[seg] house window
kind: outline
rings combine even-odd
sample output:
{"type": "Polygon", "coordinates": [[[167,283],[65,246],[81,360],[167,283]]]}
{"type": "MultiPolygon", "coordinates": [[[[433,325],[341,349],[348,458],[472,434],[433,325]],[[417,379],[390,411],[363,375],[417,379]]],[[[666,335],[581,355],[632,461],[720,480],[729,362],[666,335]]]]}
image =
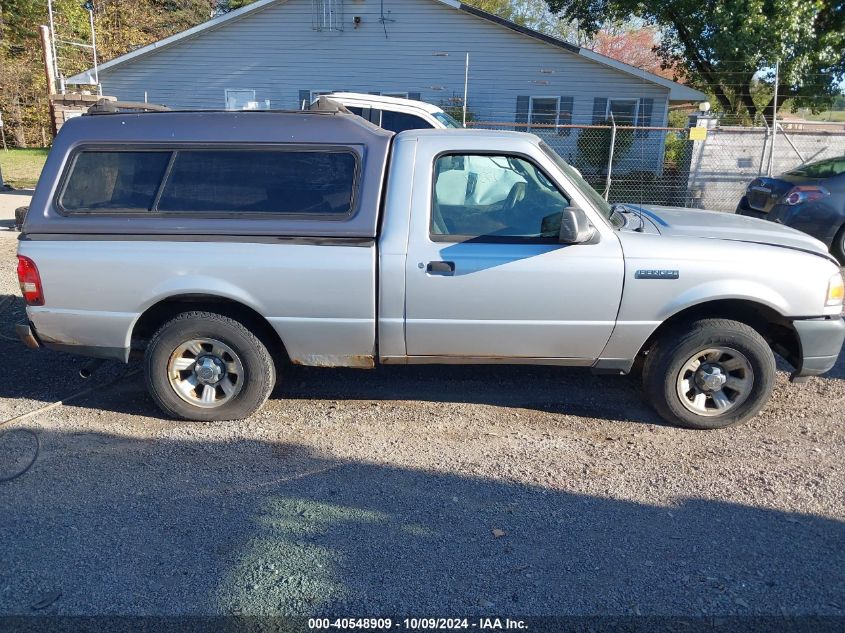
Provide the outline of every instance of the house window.
{"type": "Polygon", "coordinates": [[[639,99],[609,99],[607,107],[607,120],[611,118],[612,113],[613,119],[617,125],[628,126],[632,126],[636,125],[638,112],[639,99]]]}
{"type": "Polygon", "coordinates": [[[336,91],[330,90],[311,90],[310,93],[310,99],[312,102],[320,96],[329,95],[336,91]]]}
{"type": "Polygon", "coordinates": [[[225,89],[225,106],[227,110],[234,110],[255,109],[256,106],[250,104],[256,104],[256,91],[251,89],[225,89]]]}
{"type": "MultiPolygon", "coordinates": [[[[559,119],[560,97],[531,97],[529,105],[529,128],[536,126],[547,126],[551,125],[556,127],[559,123],[559,119]]],[[[550,129],[541,127],[540,129],[550,129]]]]}
{"type": "Polygon", "coordinates": [[[533,124],[537,130],[548,132],[553,130],[560,136],[568,136],[571,132],[571,127],[564,127],[572,124],[573,97],[567,96],[565,97],[530,97],[528,118],[529,124],[533,124]],[[538,126],[555,126],[554,128],[538,126]]]}
{"type": "Polygon", "coordinates": [[[347,89],[340,89],[336,90],[316,90],[306,91],[309,96],[309,103],[312,103],[316,100],[321,96],[327,96],[331,95],[335,93],[344,93],[350,91],[347,89]]]}

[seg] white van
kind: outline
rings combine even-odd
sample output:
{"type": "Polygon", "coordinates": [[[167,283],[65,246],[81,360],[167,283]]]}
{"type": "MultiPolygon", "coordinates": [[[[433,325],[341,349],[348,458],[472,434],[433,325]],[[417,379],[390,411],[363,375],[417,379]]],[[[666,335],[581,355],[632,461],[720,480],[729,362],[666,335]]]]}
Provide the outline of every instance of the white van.
{"type": "MultiPolygon", "coordinates": [[[[439,107],[422,101],[363,93],[345,92],[335,92],[322,96],[343,106],[349,111],[380,127],[397,133],[407,130],[433,128],[437,129],[454,128],[462,128],[461,124],[439,107]]],[[[319,97],[312,102],[310,109],[314,109],[319,104],[319,97]]]]}

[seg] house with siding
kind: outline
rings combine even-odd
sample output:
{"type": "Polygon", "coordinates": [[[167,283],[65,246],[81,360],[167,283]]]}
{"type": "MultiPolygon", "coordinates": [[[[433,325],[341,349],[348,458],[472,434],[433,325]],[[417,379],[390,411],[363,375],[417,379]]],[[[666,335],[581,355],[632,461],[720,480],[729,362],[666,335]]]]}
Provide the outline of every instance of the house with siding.
{"type": "MultiPolygon", "coordinates": [[[[578,135],[564,125],[600,123],[613,116],[618,124],[665,127],[670,103],[704,101],[704,93],[532,30],[454,0],[259,0],[249,5],[100,65],[97,74],[102,92],[126,101],[148,101],[179,109],[297,108],[321,93],[344,90],[421,99],[442,107],[461,105],[466,91],[467,109],[474,122],[538,132],[572,161],[578,135]]],[[[628,154],[652,165],[662,158],[662,141],[650,144],[648,134],[639,133],[628,154]]],[[[93,69],[66,79],[69,85],[95,85],[93,69]]]]}

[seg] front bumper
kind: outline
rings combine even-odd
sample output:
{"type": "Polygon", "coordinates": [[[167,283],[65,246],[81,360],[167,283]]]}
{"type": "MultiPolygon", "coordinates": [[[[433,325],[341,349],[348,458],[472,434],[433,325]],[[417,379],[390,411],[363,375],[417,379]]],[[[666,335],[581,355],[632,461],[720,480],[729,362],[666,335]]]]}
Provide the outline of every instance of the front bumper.
{"type": "Polygon", "coordinates": [[[767,219],[767,213],[751,208],[747,200],[747,196],[743,196],[740,201],[735,211],[735,214],[762,219],[767,219]]]}
{"type": "Polygon", "coordinates": [[[845,321],[840,317],[825,317],[816,319],[801,319],[793,321],[793,325],[798,336],[800,350],[799,354],[800,364],[789,378],[793,381],[799,379],[822,374],[830,370],[836,363],[845,340],[845,321]]]}

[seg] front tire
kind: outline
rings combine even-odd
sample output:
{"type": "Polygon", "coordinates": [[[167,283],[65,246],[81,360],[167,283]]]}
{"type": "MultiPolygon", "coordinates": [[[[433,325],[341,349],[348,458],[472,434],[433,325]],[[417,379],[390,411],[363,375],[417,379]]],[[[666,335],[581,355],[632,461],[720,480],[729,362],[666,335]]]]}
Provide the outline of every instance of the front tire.
{"type": "Polygon", "coordinates": [[[249,417],[265,403],[275,384],[275,370],[273,360],[264,343],[239,321],[216,313],[195,311],[180,314],[163,325],[151,339],[145,353],[145,371],[148,390],[160,408],[170,417],[200,421],[238,420],[249,417]]]}
{"type": "Polygon", "coordinates": [[[842,226],[838,232],[833,241],[831,249],[831,253],[838,261],[841,266],[845,266],[845,225],[842,226]]]}
{"type": "Polygon", "coordinates": [[[673,329],[660,338],[646,357],[643,376],[644,391],[648,400],[661,417],[672,424],[695,429],[717,429],[744,422],[757,414],[769,398],[775,382],[775,360],[772,351],[760,334],[748,325],[736,321],[721,319],[706,319],[692,322],[687,327],[673,329]]]}

